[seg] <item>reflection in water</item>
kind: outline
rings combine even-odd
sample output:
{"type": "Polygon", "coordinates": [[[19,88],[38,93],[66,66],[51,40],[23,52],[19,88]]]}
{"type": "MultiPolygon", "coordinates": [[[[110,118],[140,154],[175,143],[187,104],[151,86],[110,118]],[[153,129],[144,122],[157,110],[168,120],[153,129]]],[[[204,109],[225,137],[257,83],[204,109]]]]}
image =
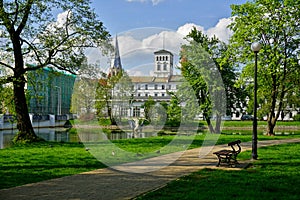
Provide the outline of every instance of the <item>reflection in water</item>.
{"type": "MultiPolygon", "coordinates": [[[[61,128],[57,129],[51,128],[41,128],[39,129],[35,129],[35,133],[40,137],[47,141],[64,142],[75,142],[86,141],[105,140],[116,140],[123,139],[140,138],[144,138],[148,137],[157,136],[157,134],[149,133],[140,133],[134,137],[133,133],[126,133],[120,130],[98,129],[69,129],[61,128]],[[98,134],[103,133],[105,134],[98,134]]],[[[8,147],[12,145],[12,140],[17,132],[16,128],[12,130],[4,130],[0,131],[0,149],[8,147]]]]}
{"type": "MultiPolygon", "coordinates": [[[[45,128],[41,128],[39,129],[35,129],[35,133],[40,137],[46,140],[46,141],[65,142],[76,142],[80,141],[78,135],[76,134],[71,134],[69,133],[69,129],[65,129],[61,128],[57,129],[45,128]]],[[[0,131],[0,149],[2,149],[8,147],[12,145],[12,141],[17,132],[16,128],[12,130],[4,130],[0,131]]]]}

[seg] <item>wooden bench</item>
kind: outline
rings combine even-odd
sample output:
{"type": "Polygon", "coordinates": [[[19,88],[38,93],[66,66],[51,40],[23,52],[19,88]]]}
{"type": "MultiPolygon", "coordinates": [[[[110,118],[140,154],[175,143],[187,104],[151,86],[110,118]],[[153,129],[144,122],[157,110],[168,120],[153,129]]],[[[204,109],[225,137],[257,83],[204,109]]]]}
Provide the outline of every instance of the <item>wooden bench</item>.
{"type": "Polygon", "coordinates": [[[228,146],[231,146],[232,150],[228,150],[226,149],[218,151],[213,153],[214,154],[218,157],[219,161],[217,165],[218,166],[220,166],[221,163],[225,163],[232,167],[233,166],[234,166],[239,163],[237,161],[237,156],[241,151],[241,147],[240,145],[241,141],[239,140],[238,140],[228,143],[228,146]]]}

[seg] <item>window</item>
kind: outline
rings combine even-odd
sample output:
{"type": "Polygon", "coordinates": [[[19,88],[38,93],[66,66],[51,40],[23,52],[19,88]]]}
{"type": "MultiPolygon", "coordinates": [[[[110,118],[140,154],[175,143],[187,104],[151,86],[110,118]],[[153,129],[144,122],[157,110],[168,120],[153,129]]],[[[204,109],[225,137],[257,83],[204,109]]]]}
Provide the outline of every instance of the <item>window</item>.
{"type": "Polygon", "coordinates": [[[148,85],[146,84],[145,86],[145,90],[148,90],[148,85]]]}
{"type": "Polygon", "coordinates": [[[148,97],[148,93],[146,93],[145,96],[148,97]]]}
{"type": "Polygon", "coordinates": [[[166,56],[166,61],[168,61],[168,56],[166,56]]]}
{"type": "Polygon", "coordinates": [[[138,86],[138,90],[142,89],[141,88],[139,84],[138,86]]]}
{"type": "Polygon", "coordinates": [[[172,85],[169,85],[169,90],[173,89],[172,88],[172,85]]]}
{"type": "Polygon", "coordinates": [[[140,108],[136,107],[133,109],[133,117],[140,117],[140,108]]]}
{"type": "Polygon", "coordinates": [[[159,95],[156,93],[153,95],[156,97],[159,95]]]}
{"type": "Polygon", "coordinates": [[[165,85],[162,85],[161,89],[164,90],[165,89],[165,85]]]}
{"type": "Polygon", "coordinates": [[[167,69],[167,65],[168,64],[164,63],[163,68],[164,71],[168,70],[167,69]]]}
{"type": "Polygon", "coordinates": [[[155,84],[154,89],[157,90],[158,86],[156,85],[155,84]]]}
{"type": "Polygon", "coordinates": [[[157,71],[160,71],[161,69],[161,65],[159,64],[157,64],[157,71]]]}
{"type": "Polygon", "coordinates": [[[162,93],[162,97],[166,96],[164,95],[166,94],[162,93]]]}

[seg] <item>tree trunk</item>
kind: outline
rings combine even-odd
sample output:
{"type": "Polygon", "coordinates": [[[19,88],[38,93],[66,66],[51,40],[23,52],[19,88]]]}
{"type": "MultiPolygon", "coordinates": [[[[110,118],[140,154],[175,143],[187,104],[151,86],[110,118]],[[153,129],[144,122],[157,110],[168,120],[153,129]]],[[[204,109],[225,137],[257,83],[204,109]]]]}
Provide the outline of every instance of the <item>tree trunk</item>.
{"type": "Polygon", "coordinates": [[[114,118],[112,111],[112,104],[110,107],[109,102],[110,101],[106,101],[107,105],[108,116],[109,116],[111,123],[111,125],[117,125],[116,120],[114,118]]]}
{"type": "Polygon", "coordinates": [[[212,126],[210,118],[206,115],[204,114],[205,119],[207,123],[208,127],[210,133],[215,133],[214,127],[212,126]]]}
{"type": "Polygon", "coordinates": [[[216,133],[221,133],[221,120],[222,122],[221,116],[217,115],[216,119],[215,132],[216,133]]]}
{"type": "Polygon", "coordinates": [[[275,113],[270,113],[268,114],[267,123],[268,123],[267,130],[267,135],[272,136],[276,135],[274,134],[274,130],[276,123],[276,118],[274,114],[275,113]]]}
{"type": "Polygon", "coordinates": [[[15,136],[14,141],[17,142],[34,142],[40,140],[40,139],[35,133],[32,126],[29,116],[28,109],[26,101],[25,93],[24,89],[25,85],[24,77],[22,76],[23,77],[13,82],[14,90],[14,95],[15,107],[17,119],[17,127],[19,131],[17,135],[15,136]]]}
{"type": "Polygon", "coordinates": [[[25,92],[25,80],[24,73],[25,75],[24,62],[22,52],[21,43],[19,35],[14,32],[12,33],[11,34],[13,39],[12,39],[14,50],[15,67],[14,72],[14,80],[13,80],[15,108],[17,119],[17,127],[19,131],[15,138],[14,139],[15,142],[34,142],[40,140],[34,131],[29,117],[28,107],[27,106],[25,92]]]}

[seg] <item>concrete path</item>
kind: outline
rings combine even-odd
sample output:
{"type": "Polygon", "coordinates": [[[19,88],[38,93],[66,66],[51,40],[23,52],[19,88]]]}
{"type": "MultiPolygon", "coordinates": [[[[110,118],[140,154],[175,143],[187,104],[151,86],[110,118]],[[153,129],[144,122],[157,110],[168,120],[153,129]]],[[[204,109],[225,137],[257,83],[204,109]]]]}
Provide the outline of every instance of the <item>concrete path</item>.
{"type": "MultiPolygon", "coordinates": [[[[139,195],[164,186],[170,181],[182,176],[186,175],[204,168],[216,168],[217,160],[216,156],[211,153],[223,148],[228,148],[228,145],[218,145],[213,147],[209,154],[202,158],[199,158],[199,154],[200,148],[189,150],[184,153],[177,161],[168,166],[152,172],[146,173],[127,173],[108,168],[106,169],[101,169],[76,175],[40,182],[12,188],[0,190],[0,199],[5,200],[62,200],[66,199],[71,200],[106,200],[131,199],[139,195]]],[[[293,143],[300,142],[300,138],[298,139],[258,141],[258,147],[274,145],[285,143],[293,143]]],[[[139,169],[147,168],[148,166],[144,164],[141,166],[139,162],[132,163],[120,166],[120,170],[124,167],[133,166],[139,169]]],[[[153,159],[159,159],[164,160],[173,154],[170,154],[150,159],[148,163],[150,165],[156,164],[153,159]]],[[[251,142],[241,143],[242,151],[251,149],[251,142]]],[[[240,170],[239,166],[235,168],[225,168],[229,170],[240,170]]],[[[243,167],[245,163],[241,163],[241,167],[243,167]]]]}

